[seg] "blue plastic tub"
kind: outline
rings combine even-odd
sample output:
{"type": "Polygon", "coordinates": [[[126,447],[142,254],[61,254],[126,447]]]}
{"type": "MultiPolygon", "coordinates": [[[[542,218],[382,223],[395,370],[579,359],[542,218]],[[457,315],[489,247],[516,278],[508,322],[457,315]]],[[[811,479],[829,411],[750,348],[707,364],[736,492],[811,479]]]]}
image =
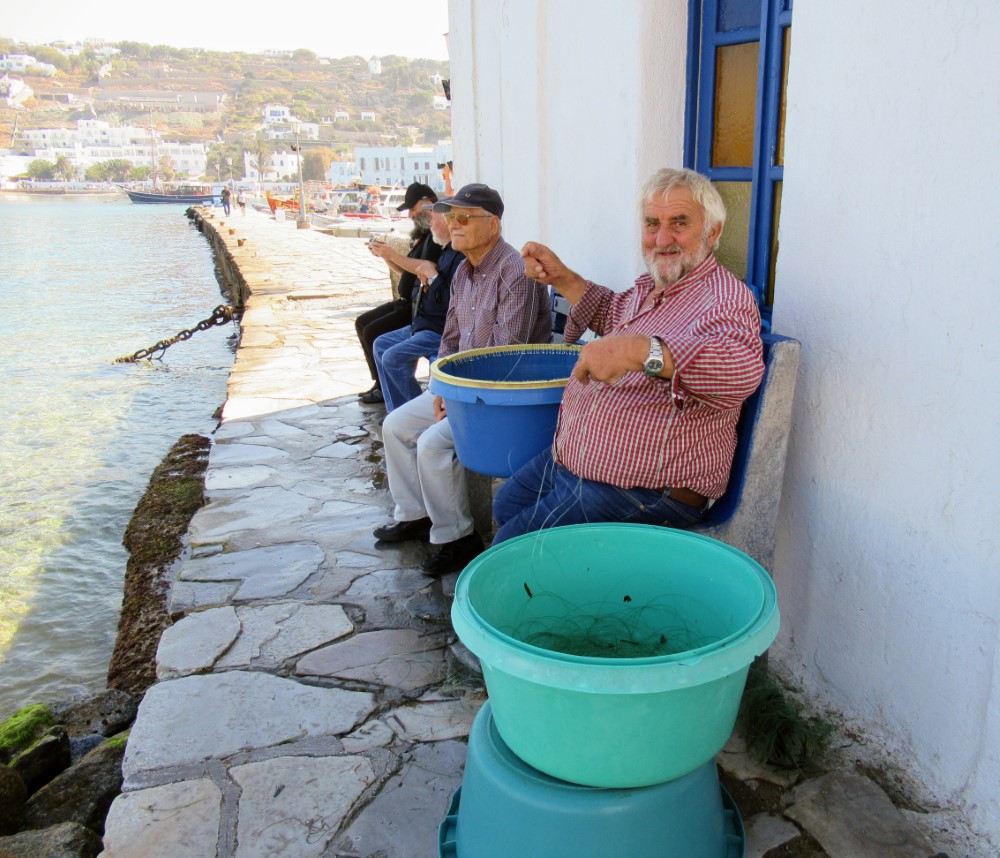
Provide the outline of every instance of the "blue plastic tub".
{"type": "Polygon", "coordinates": [[[429,390],[444,399],[459,459],[468,469],[493,477],[507,477],[552,443],[563,391],[580,352],[580,347],[551,344],[528,344],[468,350],[437,360],[432,364],[429,390]]]}
{"type": "Polygon", "coordinates": [[[637,789],[602,789],[582,786],[555,779],[527,765],[511,751],[497,731],[488,701],[478,714],[471,730],[463,783],[438,831],[440,858],[513,858],[517,856],[544,856],[548,858],[586,858],[590,856],[623,856],[634,858],[743,858],[745,842],[742,820],[730,797],[718,782],[714,760],[678,780],[637,789]]]}
{"type": "Polygon", "coordinates": [[[774,641],[779,625],[776,588],[765,570],[750,557],[719,541],[683,531],[647,525],[604,523],[552,528],[512,539],[488,549],[468,564],[457,582],[451,616],[454,629],[465,645],[479,657],[499,732],[515,754],[535,768],[562,780],[597,787],[640,787],[676,779],[711,761],[728,739],[734,725],[749,666],[774,641]]]}

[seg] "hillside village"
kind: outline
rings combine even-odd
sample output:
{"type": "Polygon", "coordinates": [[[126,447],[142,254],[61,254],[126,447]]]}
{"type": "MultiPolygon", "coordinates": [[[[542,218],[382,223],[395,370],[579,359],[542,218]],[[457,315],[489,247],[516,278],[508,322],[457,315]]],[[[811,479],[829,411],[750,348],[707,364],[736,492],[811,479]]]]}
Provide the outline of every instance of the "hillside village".
{"type": "Polygon", "coordinates": [[[408,180],[415,167],[435,173],[437,164],[450,159],[450,119],[447,62],[394,56],[326,58],[307,50],[265,52],[261,54],[229,53],[130,42],[28,45],[0,37],[0,180],[142,181],[155,172],[161,178],[211,181],[288,180],[296,175],[300,150],[305,178],[345,184],[352,180],[390,184],[408,180]]]}

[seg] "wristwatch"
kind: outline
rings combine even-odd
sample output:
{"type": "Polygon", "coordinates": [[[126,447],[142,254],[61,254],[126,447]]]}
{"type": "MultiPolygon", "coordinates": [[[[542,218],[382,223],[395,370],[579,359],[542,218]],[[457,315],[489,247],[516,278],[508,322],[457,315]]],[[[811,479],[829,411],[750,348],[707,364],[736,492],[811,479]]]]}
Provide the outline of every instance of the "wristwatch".
{"type": "Polygon", "coordinates": [[[643,363],[643,371],[646,376],[652,378],[658,377],[664,368],[663,349],[662,343],[660,339],[656,337],[650,337],[650,348],[649,353],[643,363]]]}

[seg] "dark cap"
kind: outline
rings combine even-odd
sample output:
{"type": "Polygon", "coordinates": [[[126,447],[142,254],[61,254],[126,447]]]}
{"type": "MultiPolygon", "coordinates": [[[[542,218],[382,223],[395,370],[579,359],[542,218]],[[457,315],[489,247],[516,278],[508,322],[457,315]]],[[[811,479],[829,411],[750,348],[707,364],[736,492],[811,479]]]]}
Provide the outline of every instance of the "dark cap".
{"type": "Polygon", "coordinates": [[[438,198],[436,194],[428,185],[414,182],[407,187],[403,203],[397,207],[397,211],[402,211],[410,209],[417,204],[420,200],[428,199],[435,203],[438,198]]]}
{"type": "Polygon", "coordinates": [[[498,192],[484,184],[473,183],[463,186],[454,196],[443,199],[434,205],[434,211],[445,212],[452,208],[481,208],[499,218],[503,216],[504,204],[498,192]]]}

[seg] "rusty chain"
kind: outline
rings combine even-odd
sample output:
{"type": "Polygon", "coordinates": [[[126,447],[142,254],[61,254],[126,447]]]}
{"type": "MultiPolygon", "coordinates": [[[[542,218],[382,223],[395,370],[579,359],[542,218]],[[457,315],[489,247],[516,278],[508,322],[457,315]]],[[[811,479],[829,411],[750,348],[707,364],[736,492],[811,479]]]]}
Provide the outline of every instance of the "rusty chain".
{"type": "Polygon", "coordinates": [[[200,321],[194,328],[183,330],[171,338],[159,341],[150,348],[141,349],[132,354],[119,357],[115,359],[114,363],[124,363],[135,362],[144,359],[160,358],[167,348],[178,342],[187,340],[197,331],[201,331],[227,323],[235,317],[235,311],[233,307],[226,305],[220,305],[215,308],[210,318],[200,321]]]}

